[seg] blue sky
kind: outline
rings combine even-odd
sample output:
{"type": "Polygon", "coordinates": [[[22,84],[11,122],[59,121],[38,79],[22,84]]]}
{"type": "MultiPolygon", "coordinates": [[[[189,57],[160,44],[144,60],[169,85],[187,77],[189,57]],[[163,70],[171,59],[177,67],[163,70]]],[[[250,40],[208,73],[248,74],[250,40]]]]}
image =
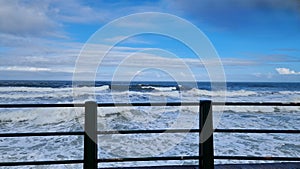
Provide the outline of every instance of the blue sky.
{"type": "MultiPolygon", "coordinates": [[[[300,0],[222,0],[167,0],[145,1],[118,1],[66,0],[62,1],[54,0],[33,0],[29,1],[7,0],[0,0],[0,80],[71,80],[74,72],[76,60],[85,42],[101,27],[117,18],[140,12],[160,12],[172,14],[185,19],[198,27],[211,41],[219,55],[223,64],[227,81],[249,81],[300,82],[300,0]]],[[[171,38],[156,35],[146,34],[134,37],[130,37],[116,46],[106,60],[107,64],[103,64],[97,75],[97,80],[109,80],[113,75],[117,62],[136,51],[158,48],[172,53],[189,65],[196,79],[200,81],[206,81],[210,80],[203,65],[197,60],[197,56],[181,43],[171,38]]],[[[137,72],[137,80],[161,80],[168,79],[166,72],[143,70],[143,64],[153,63],[152,67],[170,67],[170,65],[177,65],[175,60],[162,54],[151,55],[146,52],[141,52],[136,63],[140,64],[141,71],[137,72]]],[[[141,21],[130,23],[130,27],[134,29],[144,23],[144,18],[141,21]]],[[[173,73],[183,73],[182,68],[178,64],[173,73]]],[[[128,73],[133,65],[128,65],[128,73]]],[[[126,70],[121,76],[126,77],[126,70]]]]}

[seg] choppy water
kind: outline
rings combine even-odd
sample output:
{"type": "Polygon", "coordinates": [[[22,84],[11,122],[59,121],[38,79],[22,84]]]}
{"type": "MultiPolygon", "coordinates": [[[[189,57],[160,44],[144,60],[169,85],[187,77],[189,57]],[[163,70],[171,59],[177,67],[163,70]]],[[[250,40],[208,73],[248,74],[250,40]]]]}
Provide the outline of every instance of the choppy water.
{"type": "MultiPolygon", "coordinates": [[[[134,107],[98,108],[98,130],[185,128],[198,128],[198,106],[188,107],[134,107]]],[[[99,135],[99,158],[118,157],[138,157],[145,156],[198,155],[198,134],[166,134],[162,135],[147,134],[129,135],[111,135],[107,136],[99,135]]],[[[211,91],[210,83],[198,83],[196,88],[187,83],[179,86],[175,83],[163,82],[158,83],[142,82],[131,83],[129,90],[121,83],[112,88],[108,82],[96,82],[95,93],[98,102],[134,102],[185,101],[198,101],[202,99],[210,99],[217,100],[224,97],[224,93],[220,91],[211,91]]],[[[60,137],[33,137],[11,138],[0,138],[0,162],[22,161],[83,159],[83,136],[62,136],[60,137]]],[[[35,109],[27,108],[25,109],[0,109],[0,133],[59,131],[83,131],[83,108],[52,108],[35,109]]],[[[295,134],[240,134],[234,133],[228,134],[214,133],[215,155],[232,155],[281,156],[300,157],[300,136],[295,134]]],[[[217,120],[221,110],[219,106],[214,106],[214,124],[216,128],[240,128],[263,129],[300,129],[300,107],[253,107],[231,106],[225,108],[219,122],[217,120]]],[[[90,99],[90,88],[83,85],[79,89],[84,92],[73,94],[71,82],[59,81],[0,81],[0,104],[25,103],[58,103],[83,102],[90,99]]],[[[226,101],[271,102],[277,101],[282,102],[300,102],[300,83],[227,83],[226,101]]],[[[115,164],[100,164],[100,166],[127,165],[192,164],[193,161],[181,162],[143,162],[115,164]]],[[[54,166],[40,166],[37,168],[81,168],[81,165],[56,165],[54,166]]],[[[229,161],[216,161],[216,163],[225,163],[229,161]]],[[[27,166],[15,168],[29,168],[27,166]]]]}

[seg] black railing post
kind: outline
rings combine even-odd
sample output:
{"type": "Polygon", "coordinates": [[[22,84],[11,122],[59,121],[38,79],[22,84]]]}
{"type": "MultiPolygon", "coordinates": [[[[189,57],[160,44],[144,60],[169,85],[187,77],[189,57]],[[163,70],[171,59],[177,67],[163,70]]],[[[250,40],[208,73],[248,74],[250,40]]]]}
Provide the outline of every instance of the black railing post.
{"type": "Polygon", "coordinates": [[[199,169],[213,169],[214,167],[214,157],[213,138],[213,129],[212,102],[209,100],[202,100],[204,101],[200,101],[199,113],[199,127],[200,131],[199,136],[199,154],[203,157],[199,159],[199,169]]]}
{"type": "Polygon", "coordinates": [[[83,168],[86,169],[97,169],[97,122],[97,103],[93,101],[87,101],[89,102],[85,102],[85,124],[84,143],[84,161],[83,168]]]}

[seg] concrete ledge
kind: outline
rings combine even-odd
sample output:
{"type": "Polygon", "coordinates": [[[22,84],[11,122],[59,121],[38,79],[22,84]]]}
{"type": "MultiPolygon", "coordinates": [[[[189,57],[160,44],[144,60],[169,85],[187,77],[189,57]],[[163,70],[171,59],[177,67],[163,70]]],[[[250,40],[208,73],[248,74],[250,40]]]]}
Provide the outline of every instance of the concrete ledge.
{"type": "MultiPolygon", "coordinates": [[[[253,164],[225,164],[215,165],[215,169],[300,169],[300,163],[298,162],[285,162],[283,163],[271,163],[253,164]]],[[[156,166],[138,167],[127,167],[109,168],[101,168],[104,169],[199,169],[198,166],[190,165],[187,165],[183,166],[156,166]]]]}
{"type": "Polygon", "coordinates": [[[186,165],[182,166],[155,166],[139,167],[126,167],[110,168],[100,168],[103,169],[198,169],[198,166],[190,165],[186,165]]]}
{"type": "Polygon", "coordinates": [[[215,169],[300,169],[300,163],[294,162],[286,162],[282,163],[269,163],[263,164],[265,163],[259,164],[231,164],[217,165],[216,164],[215,169]]]}

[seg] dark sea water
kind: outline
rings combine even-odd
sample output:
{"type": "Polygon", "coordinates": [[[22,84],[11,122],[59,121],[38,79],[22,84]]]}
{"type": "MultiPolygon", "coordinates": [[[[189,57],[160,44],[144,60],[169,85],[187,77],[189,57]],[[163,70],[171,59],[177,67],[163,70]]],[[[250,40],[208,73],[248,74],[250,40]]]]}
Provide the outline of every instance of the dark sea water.
{"type": "MultiPolygon", "coordinates": [[[[131,82],[129,86],[124,82],[97,82],[91,86],[88,82],[80,82],[73,86],[72,81],[0,81],[0,104],[45,103],[82,103],[88,100],[95,100],[99,102],[151,102],[176,101],[197,102],[202,99],[221,100],[237,102],[300,102],[300,83],[242,83],[232,82],[226,83],[226,88],[214,88],[209,82],[187,83],[165,82],[131,82]]],[[[145,129],[180,128],[198,128],[198,106],[172,107],[164,107],[134,107],[98,108],[98,130],[145,129]]],[[[118,157],[126,157],[188,155],[198,155],[198,135],[194,134],[176,135],[167,134],[158,136],[149,134],[148,135],[106,136],[99,136],[99,158],[118,157]]],[[[60,131],[83,131],[84,113],[82,108],[63,108],[41,109],[25,108],[27,109],[0,109],[0,133],[60,131]]],[[[67,137],[0,138],[0,161],[4,162],[15,161],[50,160],[82,159],[83,141],[82,136],[70,136],[67,137]]],[[[300,107],[282,107],[278,106],[264,107],[249,107],[235,106],[221,107],[215,106],[213,110],[214,114],[214,128],[240,128],[263,129],[295,129],[300,130],[300,107]]],[[[290,156],[288,157],[300,157],[300,137],[294,134],[219,134],[214,134],[215,144],[215,155],[290,156]]],[[[146,162],[126,163],[126,165],[194,164],[196,161],[176,162],[146,162]]],[[[38,166],[42,168],[81,168],[81,165],[57,165],[55,166],[38,166]]],[[[239,161],[216,161],[216,163],[242,163],[239,161]]],[[[119,164],[99,164],[99,166],[114,166],[119,164]]],[[[31,168],[27,166],[15,168],[31,168]]]]}

